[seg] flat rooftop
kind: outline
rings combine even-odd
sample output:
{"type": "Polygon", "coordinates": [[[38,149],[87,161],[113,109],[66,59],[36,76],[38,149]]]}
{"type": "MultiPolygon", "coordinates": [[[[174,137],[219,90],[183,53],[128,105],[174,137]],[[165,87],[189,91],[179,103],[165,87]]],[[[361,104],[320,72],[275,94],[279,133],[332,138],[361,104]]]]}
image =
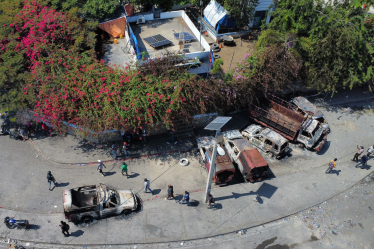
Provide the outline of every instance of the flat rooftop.
{"type": "MultiPolygon", "coordinates": [[[[188,32],[193,35],[192,31],[190,30],[188,26],[185,22],[182,17],[178,17],[174,18],[164,19],[159,19],[150,21],[146,21],[146,23],[142,24],[130,23],[133,32],[137,39],[140,52],[147,52],[150,58],[160,57],[163,54],[167,52],[174,52],[176,53],[181,50],[178,44],[178,40],[174,38],[174,31],[177,33],[184,32],[188,32]],[[160,35],[173,42],[165,47],[153,48],[143,39],[155,35],[160,35]]],[[[184,48],[189,50],[185,50],[185,53],[197,52],[202,50],[203,46],[200,50],[200,44],[197,40],[193,40],[193,41],[185,44],[184,48]]]]}

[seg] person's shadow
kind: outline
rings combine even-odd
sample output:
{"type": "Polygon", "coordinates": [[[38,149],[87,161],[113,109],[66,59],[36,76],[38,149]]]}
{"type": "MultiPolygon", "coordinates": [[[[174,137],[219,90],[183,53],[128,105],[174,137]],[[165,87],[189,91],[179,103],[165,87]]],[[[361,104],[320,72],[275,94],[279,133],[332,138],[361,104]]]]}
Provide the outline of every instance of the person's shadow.
{"type": "Polygon", "coordinates": [[[135,173],[131,173],[133,174],[129,174],[128,178],[135,178],[141,174],[135,173]]]}
{"type": "Polygon", "coordinates": [[[334,170],[334,169],[329,173],[332,174],[337,174],[335,175],[339,176],[339,172],[340,174],[341,170],[334,170]]]}
{"type": "Polygon", "coordinates": [[[71,235],[69,236],[74,237],[79,237],[84,234],[84,231],[80,230],[78,230],[69,234],[71,235]]]}

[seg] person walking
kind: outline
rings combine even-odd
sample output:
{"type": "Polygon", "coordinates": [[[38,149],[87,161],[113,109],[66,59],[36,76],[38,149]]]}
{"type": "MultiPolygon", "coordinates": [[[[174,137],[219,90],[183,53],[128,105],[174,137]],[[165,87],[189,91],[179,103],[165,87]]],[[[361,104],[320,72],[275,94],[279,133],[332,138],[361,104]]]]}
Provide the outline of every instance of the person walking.
{"type": "Polygon", "coordinates": [[[209,193],[208,196],[208,208],[209,208],[213,205],[210,205],[215,203],[215,200],[213,196],[209,193]]]}
{"type": "Polygon", "coordinates": [[[97,170],[101,173],[103,177],[105,176],[102,170],[104,165],[105,169],[106,167],[101,160],[98,160],[99,163],[98,166],[97,170]]]}
{"type": "Polygon", "coordinates": [[[112,149],[112,155],[115,160],[116,160],[118,156],[117,153],[117,146],[114,141],[111,147],[112,149]]]}
{"type": "Polygon", "coordinates": [[[170,198],[175,199],[175,198],[173,194],[173,186],[172,185],[168,185],[167,196],[166,200],[167,199],[168,200],[170,198]]]}
{"type": "Polygon", "coordinates": [[[69,237],[70,233],[69,235],[69,229],[70,229],[69,225],[65,222],[63,221],[62,220],[60,225],[59,225],[61,229],[63,234],[64,234],[65,237],[69,237]]]}
{"type": "Polygon", "coordinates": [[[186,202],[189,207],[190,205],[189,199],[190,201],[189,192],[187,191],[185,191],[185,194],[183,198],[180,202],[180,204],[185,204],[186,202]]]}
{"type": "Polygon", "coordinates": [[[154,192],[150,189],[150,181],[146,178],[144,178],[144,193],[147,193],[147,189],[151,190],[150,191],[150,193],[154,192]]]}
{"type": "Polygon", "coordinates": [[[51,172],[52,171],[48,171],[47,174],[47,178],[49,185],[49,190],[51,190],[51,182],[55,183],[54,184],[55,187],[57,184],[58,184],[51,172]]]}
{"type": "Polygon", "coordinates": [[[125,157],[129,157],[129,146],[127,142],[124,142],[123,145],[123,152],[125,156],[125,157]]]}
{"type": "Polygon", "coordinates": [[[128,168],[127,170],[128,166],[125,162],[123,162],[122,169],[122,174],[123,176],[125,172],[127,177],[128,179],[128,168]]]}
{"type": "Polygon", "coordinates": [[[356,166],[357,169],[361,163],[360,169],[361,168],[362,170],[364,167],[365,166],[366,166],[368,160],[368,156],[364,154],[361,158],[360,160],[360,164],[359,162],[356,166]]]}
{"type": "Polygon", "coordinates": [[[367,156],[369,159],[370,155],[372,155],[374,151],[374,145],[373,145],[369,147],[367,151],[367,156]]]}
{"type": "Polygon", "coordinates": [[[353,161],[359,162],[358,161],[359,159],[358,158],[364,151],[364,147],[362,146],[359,147],[357,144],[357,150],[358,148],[357,154],[356,152],[352,160],[353,161]]]}
{"type": "Polygon", "coordinates": [[[336,163],[337,159],[336,157],[333,161],[332,159],[328,165],[328,168],[325,173],[327,173],[325,174],[331,173],[332,169],[336,167],[336,163]]]}

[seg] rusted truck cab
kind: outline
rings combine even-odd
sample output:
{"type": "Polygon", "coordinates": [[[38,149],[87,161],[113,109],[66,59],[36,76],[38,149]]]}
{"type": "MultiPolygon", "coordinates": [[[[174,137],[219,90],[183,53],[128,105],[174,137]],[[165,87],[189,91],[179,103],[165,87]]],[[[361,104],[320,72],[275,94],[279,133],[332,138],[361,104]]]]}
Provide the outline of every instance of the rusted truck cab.
{"type": "Polygon", "coordinates": [[[304,144],[306,148],[311,149],[318,151],[321,149],[327,139],[327,136],[330,130],[329,124],[325,118],[324,114],[314,105],[305,98],[300,96],[292,99],[290,102],[295,105],[294,110],[297,113],[305,117],[305,122],[303,125],[303,130],[299,132],[297,139],[300,142],[304,144]]]}
{"type": "Polygon", "coordinates": [[[253,145],[259,149],[267,153],[271,157],[276,156],[274,157],[279,157],[280,155],[285,154],[290,150],[288,140],[286,139],[278,133],[268,128],[264,128],[259,125],[251,124],[240,133],[253,145]]]}
{"type": "Polygon", "coordinates": [[[272,95],[260,100],[261,107],[251,104],[249,111],[250,116],[253,120],[262,125],[273,129],[283,136],[291,141],[300,143],[308,149],[312,149],[318,151],[322,148],[327,138],[327,135],[329,131],[329,127],[325,119],[318,118],[318,112],[317,114],[305,111],[300,107],[291,102],[287,102],[273,95],[272,95]]]}
{"type": "Polygon", "coordinates": [[[269,167],[267,163],[258,150],[253,148],[246,138],[244,138],[238,130],[229,131],[223,132],[223,137],[224,143],[226,148],[229,153],[230,158],[237,164],[240,171],[245,181],[256,182],[261,180],[266,177],[269,167]]]}
{"type": "Polygon", "coordinates": [[[133,211],[137,209],[137,196],[130,190],[115,190],[103,184],[93,185],[80,187],[73,189],[63,190],[63,206],[66,219],[75,223],[76,224],[80,222],[89,222],[93,219],[97,219],[133,211]]]}
{"type": "MultiPolygon", "coordinates": [[[[224,186],[232,183],[235,179],[235,168],[232,162],[229,157],[227,152],[222,144],[218,142],[217,146],[218,146],[216,158],[216,169],[213,175],[213,180],[216,184],[220,186],[224,186]]],[[[198,148],[201,154],[207,170],[209,173],[212,158],[214,142],[214,137],[210,136],[206,136],[204,137],[197,138],[197,142],[198,148]]]]}

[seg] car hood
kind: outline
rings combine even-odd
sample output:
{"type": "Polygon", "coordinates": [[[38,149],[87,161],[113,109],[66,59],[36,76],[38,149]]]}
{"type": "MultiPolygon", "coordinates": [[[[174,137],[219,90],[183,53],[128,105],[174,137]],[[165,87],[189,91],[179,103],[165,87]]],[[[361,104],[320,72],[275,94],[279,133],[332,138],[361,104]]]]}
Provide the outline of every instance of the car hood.
{"type": "Polygon", "coordinates": [[[136,203],[136,201],[133,194],[131,190],[119,190],[117,191],[120,198],[120,199],[121,204],[119,205],[125,207],[129,209],[133,209],[135,207],[136,203]]]}

